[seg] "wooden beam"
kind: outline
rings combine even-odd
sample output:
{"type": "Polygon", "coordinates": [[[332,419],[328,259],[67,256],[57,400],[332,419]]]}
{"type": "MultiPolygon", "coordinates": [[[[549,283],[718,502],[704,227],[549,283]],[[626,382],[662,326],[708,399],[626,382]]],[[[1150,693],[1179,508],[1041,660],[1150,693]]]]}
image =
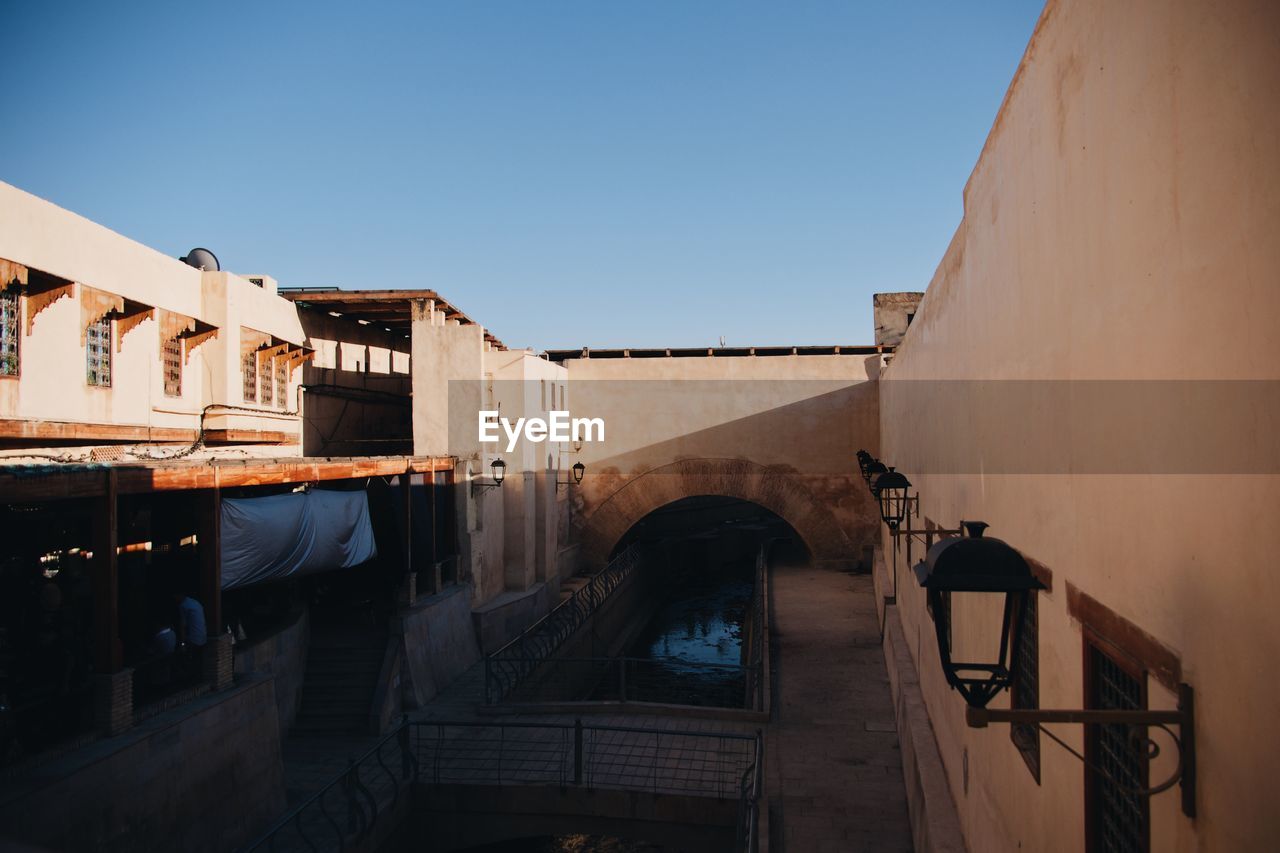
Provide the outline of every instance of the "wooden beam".
{"type": "MultiPolygon", "coordinates": [[[[116,474],[119,494],[136,494],[156,492],[300,483],[453,470],[453,457],[400,457],[388,457],[267,459],[244,461],[183,461],[148,463],[116,463],[110,467],[116,474]]],[[[22,466],[19,470],[7,471],[0,467],[0,492],[8,502],[40,502],[99,495],[103,493],[102,467],[69,466],[61,469],[55,466],[22,466]]]]}
{"type": "Polygon", "coordinates": [[[0,418],[0,439],[30,439],[64,441],[113,441],[154,442],[159,441],[188,442],[195,441],[196,429],[166,428],[152,427],[144,425],[128,425],[0,418]]]}
{"type": "Polygon", "coordinates": [[[406,301],[410,299],[424,299],[441,300],[434,290],[375,290],[345,291],[341,290],[306,292],[294,292],[283,290],[278,294],[288,300],[313,304],[342,302],[347,303],[389,301],[393,302],[406,301]]]}
{"type": "Polygon", "coordinates": [[[1068,581],[1067,586],[1067,602],[1069,615],[1092,633],[1135,661],[1169,689],[1175,691],[1182,679],[1181,662],[1177,654],[1159,640],[1068,581]]]}
{"type": "Polygon", "coordinates": [[[244,443],[282,445],[296,445],[300,443],[300,434],[280,431],[275,431],[244,429],[210,429],[205,431],[204,436],[206,443],[244,443]]]}
{"type": "Polygon", "coordinates": [[[112,468],[99,475],[103,480],[103,488],[93,512],[92,525],[92,538],[93,652],[95,669],[100,675],[118,672],[122,666],[123,652],[119,636],[119,619],[118,608],[119,586],[117,554],[118,539],[117,472],[112,468]]]}
{"type": "Polygon", "coordinates": [[[398,477],[402,487],[401,501],[402,525],[403,568],[406,578],[412,573],[414,568],[412,548],[413,532],[412,515],[412,481],[413,475],[407,471],[398,477]]]}

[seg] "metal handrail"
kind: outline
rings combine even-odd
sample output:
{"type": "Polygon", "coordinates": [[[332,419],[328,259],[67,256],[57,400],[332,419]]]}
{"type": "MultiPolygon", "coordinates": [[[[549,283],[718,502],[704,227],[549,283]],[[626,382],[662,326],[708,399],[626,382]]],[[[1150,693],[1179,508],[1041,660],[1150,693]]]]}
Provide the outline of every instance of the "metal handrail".
{"type": "Polygon", "coordinates": [[[736,834],[742,851],[754,853],[758,828],[758,804],[761,792],[764,745],[762,733],[688,731],[634,726],[588,725],[579,719],[572,722],[406,721],[349,765],[346,770],[283,816],[241,851],[293,849],[343,851],[369,837],[380,820],[415,783],[470,785],[531,785],[577,786],[739,799],[736,834]],[[378,777],[391,788],[389,800],[380,800],[372,789],[378,777]],[[399,770],[384,759],[385,747],[394,743],[400,760],[399,770]],[[639,740],[646,748],[627,748],[627,739],[639,740]],[[327,802],[335,792],[342,794],[335,806],[327,802]]]}
{"type": "Polygon", "coordinates": [[[764,750],[763,733],[757,729],[755,736],[755,756],[751,765],[743,772],[739,793],[739,812],[735,848],[746,853],[759,853],[759,805],[763,790],[763,766],[764,750]]]}
{"type": "Polygon", "coordinates": [[[412,723],[414,746],[425,776],[436,784],[520,785],[525,784],[568,785],[728,798],[743,796],[742,779],[751,781],[744,790],[752,797],[759,796],[759,778],[754,769],[761,765],[764,745],[760,733],[670,730],[661,728],[584,724],[580,718],[572,722],[419,721],[412,723]],[[624,742],[629,737],[654,741],[651,748],[638,749],[624,742]]]}
{"type": "Polygon", "coordinates": [[[543,661],[548,659],[585,624],[599,607],[640,562],[640,548],[634,545],[615,558],[603,569],[591,577],[589,582],[504,646],[485,658],[485,699],[488,704],[499,702],[514,689],[543,661]]]}

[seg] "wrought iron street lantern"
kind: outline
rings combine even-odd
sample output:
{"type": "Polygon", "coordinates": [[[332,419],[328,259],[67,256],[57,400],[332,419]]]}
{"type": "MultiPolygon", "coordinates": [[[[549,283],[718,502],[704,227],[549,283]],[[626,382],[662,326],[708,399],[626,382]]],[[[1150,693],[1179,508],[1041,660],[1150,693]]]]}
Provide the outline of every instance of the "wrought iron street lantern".
{"type": "Polygon", "coordinates": [[[890,468],[888,472],[879,475],[872,490],[878,499],[882,520],[892,530],[897,530],[906,516],[909,502],[908,493],[911,483],[904,475],[890,468]]]}
{"type": "Polygon", "coordinates": [[[859,467],[860,475],[866,479],[866,467],[874,458],[869,452],[864,449],[860,449],[856,455],[859,467]]]}
{"type": "Polygon", "coordinates": [[[984,708],[994,696],[1011,685],[1011,656],[1018,643],[1023,611],[1029,592],[1045,588],[1032,572],[1028,563],[1015,549],[998,539],[985,537],[986,522],[962,522],[968,536],[944,538],[930,548],[924,561],[914,567],[920,585],[926,589],[929,607],[932,612],[943,671],[949,684],[960,692],[970,707],[984,708]],[[943,594],[990,593],[1004,594],[1003,619],[998,644],[993,644],[991,659],[972,661],[953,661],[947,616],[952,608],[943,606],[943,594]]]}
{"type": "Polygon", "coordinates": [[[960,692],[967,704],[966,723],[974,729],[1001,723],[1036,726],[1086,764],[1087,770],[1131,790],[1131,780],[1115,778],[1106,768],[1095,764],[1042,727],[1048,723],[1131,727],[1132,747],[1152,758],[1160,753],[1159,745],[1147,734],[1150,727],[1164,730],[1178,750],[1176,771],[1161,783],[1129,793],[1146,798],[1180,784],[1182,812],[1191,818],[1195,816],[1196,761],[1193,688],[1185,683],[1179,684],[1177,710],[1056,709],[988,708],[988,703],[1002,690],[1012,686],[1012,661],[1020,648],[1024,609],[1029,596],[1046,587],[1034,576],[1028,563],[1015,549],[1000,540],[984,536],[985,522],[960,522],[968,536],[944,538],[930,548],[924,561],[914,567],[920,584],[926,591],[944,674],[949,684],[960,692]],[[998,646],[989,660],[953,661],[949,622],[952,613],[965,610],[944,604],[943,595],[1001,592],[1005,597],[998,646]],[[1178,726],[1178,734],[1168,728],[1178,726]]]}
{"type": "Polygon", "coordinates": [[[497,458],[490,463],[492,482],[488,483],[481,482],[475,479],[471,480],[471,492],[473,496],[478,492],[491,488],[500,488],[505,478],[506,468],[506,462],[500,458],[497,458]]]}
{"type": "Polygon", "coordinates": [[[580,461],[571,466],[572,477],[572,481],[566,480],[561,480],[557,479],[556,483],[557,487],[566,486],[573,484],[581,484],[585,471],[585,465],[580,461]]]}

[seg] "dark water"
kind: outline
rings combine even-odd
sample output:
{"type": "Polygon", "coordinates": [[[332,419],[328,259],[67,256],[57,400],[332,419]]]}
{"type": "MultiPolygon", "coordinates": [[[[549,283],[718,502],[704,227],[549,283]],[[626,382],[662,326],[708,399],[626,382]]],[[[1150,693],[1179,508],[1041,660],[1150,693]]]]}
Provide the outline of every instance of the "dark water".
{"type": "Polygon", "coordinates": [[[672,574],[666,586],[665,601],[627,654],[631,657],[702,663],[738,665],[742,662],[742,632],[753,590],[753,573],[750,563],[718,569],[694,570],[672,574]]]}
{"type": "Polygon", "coordinates": [[[701,706],[741,707],[745,699],[745,675],[743,669],[743,630],[752,598],[754,573],[749,563],[715,569],[703,567],[685,571],[672,571],[664,586],[665,600],[625,656],[636,660],[628,663],[629,700],[701,706]]]}

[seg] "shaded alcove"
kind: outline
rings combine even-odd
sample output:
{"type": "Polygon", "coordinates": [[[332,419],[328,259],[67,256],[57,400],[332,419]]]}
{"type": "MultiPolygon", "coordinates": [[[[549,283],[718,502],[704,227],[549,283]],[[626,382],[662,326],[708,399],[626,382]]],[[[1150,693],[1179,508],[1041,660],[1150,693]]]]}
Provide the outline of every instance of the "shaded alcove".
{"type": "Polygon", "coordinates": [[[703,563],[753,556],[759,545],[769,543],[775,556],[792,561],[808,561],[811,552],[803,539],[787,521],[772,511],[750,500],[720,495],[697,495],[670,502],[651,511],[632,525],[613,546],[610,558],[634,544],[641,543],[658,548],[670,559],[699,561],[703,563]]]}

